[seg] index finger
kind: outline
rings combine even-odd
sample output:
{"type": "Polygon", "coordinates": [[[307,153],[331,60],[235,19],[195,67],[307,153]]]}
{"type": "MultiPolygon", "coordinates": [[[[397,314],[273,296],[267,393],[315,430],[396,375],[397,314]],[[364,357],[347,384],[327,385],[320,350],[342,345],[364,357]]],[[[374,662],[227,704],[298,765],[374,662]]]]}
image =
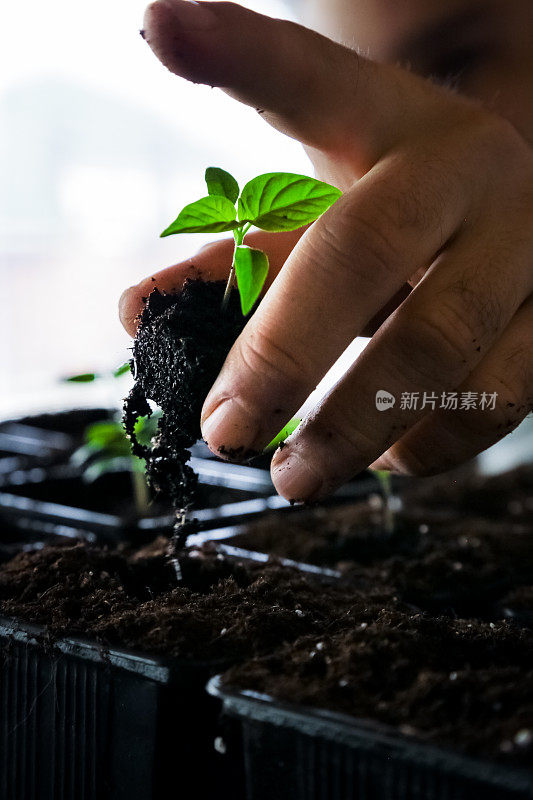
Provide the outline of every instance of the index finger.
{"type": "Polygon", "coordinates": [[[146,10],[144,36],[154,53],[170,71],[191,81],[219,87],[240,101],[255,108],[274,127],[312,147],[343,155],[350,160],[358,174],[367,170],[405,133],[412,122],[407,109],[417,109],[425,98],[436,91],[420,79],[399,68],[374,63],[360,56],[354,51],[300,25],[258,14],[233,3],[221,2],[193,2],[189,0],[157,0],[146,10]]]}

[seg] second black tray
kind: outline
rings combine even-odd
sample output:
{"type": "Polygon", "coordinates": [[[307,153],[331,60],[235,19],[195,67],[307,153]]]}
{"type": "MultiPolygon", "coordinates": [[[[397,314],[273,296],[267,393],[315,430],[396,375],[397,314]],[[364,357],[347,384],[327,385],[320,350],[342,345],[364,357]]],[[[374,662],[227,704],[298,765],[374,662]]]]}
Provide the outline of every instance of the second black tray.
{"type": "Polygon", "coordinates": [[[246,800],[381,800],[531,800],[533,796],[533,773],[474,758],[409,738],[384,725],[338,713],[282,703],[268,696],[253,692],[232,690],[222,686],[218,676],[208,683],[210,695],[223,699],[224,714],[237,721],[242,738],[246,778],[246,800]]]}

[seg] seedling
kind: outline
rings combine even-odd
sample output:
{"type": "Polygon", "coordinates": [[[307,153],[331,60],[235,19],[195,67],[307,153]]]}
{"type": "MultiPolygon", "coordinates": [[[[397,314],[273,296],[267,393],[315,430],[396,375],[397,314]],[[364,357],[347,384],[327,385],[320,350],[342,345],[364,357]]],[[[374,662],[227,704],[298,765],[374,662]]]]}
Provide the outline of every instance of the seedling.
{"type": "MultiPolygon", "coordinates": [[[[86,482],[92,482],[108,472],[126,471],[130,473],[136,510],[139,516],[145,515],[150,502],[150,498],[145,476],[145,461],[132,453],[130,441],[120,421],[115,420],[97,422],[87,426],[84,432],[84,443],[71,455],[71,463],[83,470],[83,477],[86,482]]],[[[156,432],[159,415],[156,411],[149,417],[140,417],[135,424],[135,435],[140,443],[148,445],[156,432]]]]}
{"type": "Polygon", "coordinates": [[[384,529],[387,534],[392,534],[394,531],[394,512],[392,506],[391,476],[389,470],[374,470],[381,487],[383,503],[383,519],[384,529]]]}
{"type": "MultiPolygon", "coordinates": [[[[146,514],[150,501],[150,497],[145,475],[145,461],[132,453],[131,442],[121,422],[118,418],[114,420],[98,421],[87,426],[84,432],[84,443],[71,456],[71,463],[82,470],[84,481],[91,483],[106,473],[120,471],[129,472],[131,476],[132,488],[136,511],[140,517],[146,514]]],[[[141,444],[148,446],[156,432],[161,412],[157,410],[149,417],[141,417],[137,420],[134,431],[137,439],[141,444]]],[[[65,382],[90,383],[105,377],[113,377],[118,378],[130,371],[131,362],[127,361],[109,373],[102,374],[94,372],[77,374],[65,378],[65,382]]]]}
{"type": "Polygon", "coordinates": [[[208,195],[184,207],[174,222],[162,232],[161,237],[181,233],[207,233],[233,231],[235,242],[233,257],[223,301],[224,309],[236,280],[243,316],[249,314],[258,299],[267,277],[269,266],[268,257],[263,251],[244,245],[244,239],[251,226],[270,232],[278,232],[295,230],[314,221],[341,196],[340,190],[328,184],[303,175],[288,173],[267,173],[250,180],[241,191],[234,177],[220,168],[208,167],[205,173],[208,195]]]}

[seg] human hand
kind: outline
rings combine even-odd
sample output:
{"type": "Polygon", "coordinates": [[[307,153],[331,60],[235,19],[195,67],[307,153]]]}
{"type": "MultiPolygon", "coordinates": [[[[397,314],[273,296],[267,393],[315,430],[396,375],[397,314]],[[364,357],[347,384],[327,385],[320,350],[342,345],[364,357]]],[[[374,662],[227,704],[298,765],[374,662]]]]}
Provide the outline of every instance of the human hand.
{"type": "Polygon", "coordinates": [[[201,427],[211,449],[261,449],[297,409],[344,348],[407,282],[416,288],[386,320],[356,363],[274,457],[271,471],[278,492],[291,499],[315,501],[368,465],[422,475],[450,468],[489,446],[519,423],[533,405],[533,154],[510,124],[469,101],[394,67],[375,64],[305,28],[259,15],[230,3],[193,3],[186,0],[159,0],[147,9],[144,35],[157,56],[172,71],[190,80],[221,87],[232,96],[257,108],[268,123],[304,143],[321,179],[337,184],[345,194],[299,239],[228,358],[205,403],[201,427]],[[384,389],[399,399],[402,394],[437,395],[450,391],[498,394],[494,409],[453,411],[402,408],[399,403],[383,413],[376,408],[375,395],[384,389]]]}

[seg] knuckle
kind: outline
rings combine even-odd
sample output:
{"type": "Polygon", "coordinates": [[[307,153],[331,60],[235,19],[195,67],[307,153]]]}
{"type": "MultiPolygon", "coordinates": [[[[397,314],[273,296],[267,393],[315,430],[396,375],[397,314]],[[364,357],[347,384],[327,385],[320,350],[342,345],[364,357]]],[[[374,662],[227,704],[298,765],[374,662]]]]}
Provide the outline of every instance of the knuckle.
{"type": "Polygon", "coordinates": [[[374,209],[374,213],[382,217],[385,221],[387,228],[395,231],[397,235],[418,235],[422,232],[426,236],[431,232],[442,229],[444,212],[450,196],[457,193],[457,181],[448,159],[443,158],[439,149],[432,149],[428,144],[417,141],[416,146],[406,147],[394,156],[389,156],[389,170],[394,167],[395,181],[391,182],[388,176],[382,176],[379,182],[379,207],[374,209]]]}
{"type": "Polygon", "coordinates": [[[465,274],[446,286],[440,294],[439,306],[442,314],[448,321],[452,325],[460,331],[462,326],[464,335],[470,335],[471,339],[480,339],[488,333],[494,334],[501,329],[505,317],[504,306],[509,303],[508,293],[498,281],[498,285],[491,285],[486,280],[485,285],[478,285],[480,278],[472,274],[465,274]]]}
{"type": "Polygon", "coordinates": [[[269,333],[254,331],[250,336],[244,337],[242,341],[238,340],[239,354],[246,367],[253,376],[259,377],[263,381],[273,379],[279,380],[280,375],[292,385],[300,382],[303,377],[305,367],[289,349],[284,347],[269,333]]]}
{"type": "Polygon", "coordinates": [[[373,221],[381,217],[377,214],[373,217],[360,215],[356,226],[357,244],[362,260],[379,276],[388,275],[397,268],[400,257],[399,250],[395,244],[391,226],[373,221]]]}
{"type": "Polygon", "coordinates": [[[454,311],[440,308],[438,313],[425,311],[411,313],[408,319],[397,330],[395,339],[402,363],[410,366],[417,376],[433,380],[435,387],[461,378],[466,365],[471,362],[473,349],[472,340],[477,338],[463,318],[454,311]]]}
{"type": "Polygon", "coordinates": [[[466,367],[472,368],[479,359],[483,344],[492,340],[505,324],[506,316],[504,306],[506,302],[505,292],[486,286],[479,288],[472,282],[472,276],[465,275],[448,284],[431,301],[421,294],[418,299],[414,297],[409,310],[404,313],[397,339],[404,359],[408,356],[413,366],[429,370],[432,378],[443,377],[443,369],[449,379],[456,375],[460,381],[466,367]]]}
{"type": "Polygon", "coordinates": [[[347,411],[346,407],[339,401],[335,401],[333,394],[328,398],[326,406],[320,406],[306,422],[304,429],[305,435],[313,438],[316,443],[325,442],[329,451],[334,454],[336,459],[348,464],[352,461],[359,464],[363,461],[369,463],[376,458],[377,443],[367,431],[361,429],[347,411]]]}
{"type": "Polygon", "coordinates": [[[291,71],[290,78],[293,89],[286,97],[287,109],[286,113],[292,117],[306,117],[308,113],[307,106],[316,89],[316,81],[317,77],[313,69],[304,69],[304,59],[296,56],[302,54],[307,50],[310,43],[309,38],[300,28],[297,24],[289,21],[278,21],[274,23],[276,27],[275,36],[280,45],[280,50],[290,56],[291,71]],[[294,97],[301,98],[301,102],[294,104],[294,97]]]}
{"type": "Polygon", "coordinates": [[[364,270],[365,277],[379,285],[398,269],[400,261],[400,253],[395,243],[391,228],[383,218],[383,213],[374,213],[369,209],[363,213],[359,203],[348,202],[338,203],[335,208],[335,214],[325,217],[322,231],[323,243],[332,253],[336,263],[350,273],[355,273],[364,270]]]}
{"type": "Polygon", "coordinates": [[[356,54],[339,47],[316,32],[290,20],[271,20],[271,36],[276,44],[276,63],[272,66],[277,68],[281,54],[291,86],[291,91],[285,93],[283,114],[295,124],[301,131],[305,130],[308,139],[311,127],[316,128],[316,113],[321,109],[325,112],[320,132],[315,132],[312,140],[331,147],[338,123],[339,111],[331,115],[331,96],[330,81],[324,77],[343,70],[345,74],[351,68],[356,72],[359,61],[356,54]]]}

